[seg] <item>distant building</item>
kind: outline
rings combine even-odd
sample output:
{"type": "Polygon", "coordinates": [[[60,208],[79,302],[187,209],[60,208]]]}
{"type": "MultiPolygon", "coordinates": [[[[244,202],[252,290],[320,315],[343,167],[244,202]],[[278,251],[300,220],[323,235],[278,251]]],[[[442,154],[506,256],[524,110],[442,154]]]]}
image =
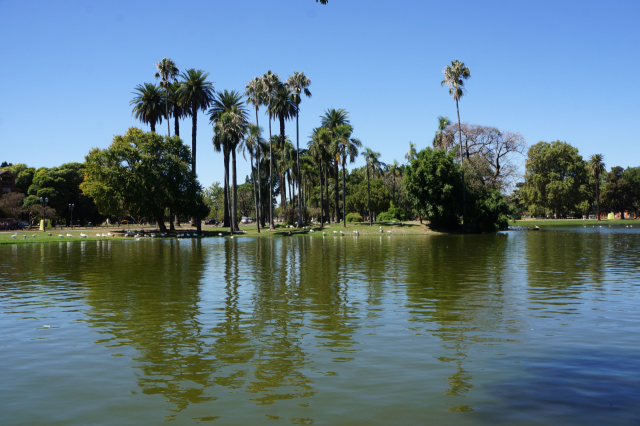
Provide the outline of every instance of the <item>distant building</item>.
{"type": "Polygon", "coordinates": [[[17,187],[16,189],[15,182],[16,176],[10,172],[5,170],[0,170],[0,198],[5,194],[13,192],[18,192],[17,187]]]}

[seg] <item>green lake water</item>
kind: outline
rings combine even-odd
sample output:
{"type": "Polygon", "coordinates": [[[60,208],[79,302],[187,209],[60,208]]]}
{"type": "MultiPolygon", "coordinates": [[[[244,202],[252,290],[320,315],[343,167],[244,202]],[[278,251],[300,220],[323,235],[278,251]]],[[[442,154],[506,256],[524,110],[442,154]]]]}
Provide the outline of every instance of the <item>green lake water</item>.
{"type": "Polygon", "coordinates": [[[596,227],[479,235],[377,236],[260,238],[75,242],[0,246],[0,425],[153,425],[172,420],[172,424],[264,425],[314,424],[319,425],[495,425],[640,424],[640,229],[596,227]]]}

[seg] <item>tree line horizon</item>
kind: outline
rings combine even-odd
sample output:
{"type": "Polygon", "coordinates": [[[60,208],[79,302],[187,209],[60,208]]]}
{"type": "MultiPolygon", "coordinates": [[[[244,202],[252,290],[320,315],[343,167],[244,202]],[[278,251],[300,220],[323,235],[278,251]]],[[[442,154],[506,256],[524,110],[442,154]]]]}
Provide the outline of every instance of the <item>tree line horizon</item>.
{"type": "Polygon", "coordinates": [[[585,162],[573,146],[563,142],[541,142],[529,148],[520,133],[461,122],[459,104],[466,91],[465,82],[471,75],[467,66],[456,59],[444,68],[442,84],[456,103],[457,123],[439,116],[432,146],[418,151],[410,141],[405,164],[381,162],[380,155],[354,137],[347,110],[330,108],[320,117],[319,127],[312,128],[306,148],[300,149],[299,118],[303,96],[311,97],[311,80],[302,72],[295,72],[284,81],[271,71],[249,80],[243,92],[215,89],[206,72],[192,68],[181,73],[171,59],[164,58],[156,64],[158,84],[144,83],[135,87],[131,115],[151,128],[149,134],[132,127],[125,135],[115,137],[109,149],[92,149],[84,164],[74,163],[51,169],[12,166],[18,185],[26,195],[22,200],[23,214],[33,210],[30,219],[39,211],[33,208],[41,196],[49,196],[61,212],[67,204],[55,202],[59,198],[86,198],[78,216],[128,216],[153,218],[164,229],[164,218],[168,215],[171,230],[181,217],[192,220],[200,232],[200,219],[222,213],[223,225],[236,232],[240,216],[255,216],[258,233],[268,220],[270,230],[275,229],[274,210],[278,194],[281,199],[275,213],[287,223],[302,226],[315,217],[320,223],[357,221],[427,219],[433,227],[474,232],[505,229],[507,215],[551,213],[558,217],[568,213],[600,211],[601,192],[605,208],[638,211],[638,168],[615,168],[606,174],[603,154],[596,154],[585,162]],[[214,150],[223,154],[224,182],[203,190],[196,178],[197,118],[199,111],[206,112],[213,130],[212,143],[214,150]],[[242,185],[237,185],[237,153],[249,154],[251,173],[242,185]],[[191,148],[180,139],[180,119],[192,118],[191,148]],[[258,118],[261,106],[268,119],[269,139],[265,140],[258,118]],[[286,123],[296,118],[296,147],[286,134],[286,123]],[[347,171],[346,166],[361,155],[365,158],[366,166],[347,171]],[[527,151],[524,180],[518,182],[519,160],[527,151]],[[167,136],[158,135],[155,128],[167,121],[167,136]],[[51,189],[69,183],[74,190],[51,189]],[[274,135],[271,121],[277,122],[280,130],[274,135]],[[255,111],[255,123],[250,121],[249,107],[255,111]],[[171,118],[175,133],[171,137],[171,118]]]}

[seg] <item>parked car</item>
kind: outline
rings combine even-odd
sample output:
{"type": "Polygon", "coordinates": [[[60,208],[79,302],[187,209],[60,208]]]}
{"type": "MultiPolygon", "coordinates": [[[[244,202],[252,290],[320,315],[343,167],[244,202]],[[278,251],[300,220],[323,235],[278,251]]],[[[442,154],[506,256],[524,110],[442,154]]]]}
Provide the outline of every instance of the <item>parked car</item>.
{"type": "Polygon", "coordinates": [[[217,225],[218,223],[219,222],[213,219],[208,219],[204,221],[204,224],[207,225],[217,225]]]}

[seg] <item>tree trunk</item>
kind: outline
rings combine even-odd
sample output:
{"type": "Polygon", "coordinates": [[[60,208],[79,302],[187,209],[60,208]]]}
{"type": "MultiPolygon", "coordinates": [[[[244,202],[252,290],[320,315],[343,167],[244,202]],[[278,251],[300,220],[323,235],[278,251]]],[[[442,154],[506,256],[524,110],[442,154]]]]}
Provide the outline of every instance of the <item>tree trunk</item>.
{"type": "Polygon", "coordinates": [[[236,170],[236,150],[232,148],[231,152],[232,156],[232,183],[233,207],[231,221],[234,230],[237,230],[237,224],[238,226],[237,217],[237,180],[236,175],[237,177],[236,170]]]}
{"type": "Polygon", "coordinates": [[[165,103],[166,115],[165,119],[166,117],[168,131],[167,136],[170,137],[170,122],[168,114],[168,108],[169,104],[168,99],[168,92],[169,90],[168,83],[169,82],[165,81],[165,87],[166,99],[165,103]]]}
{"type": "Polygon", "coordinates": [[[334,158],[334,178],[335,192],[334,190],[335,198],[335,217],[336,222],[339,222],[340,218],[339,197],[339,168],[337,162],[334,158]]]}
{"type": "Polygon", "coordinates": [[[281,209],[281,216],[285,215],[284,214],[284,208],[286,208],[286,189],[285,172],[281,170],[279,174],[280,186],[280,193],[281,201],[280,205],[281,209]]]}
{"type": "Polygon", "coordinates": [[[155,122],[151,122],[150,125],[151,129],[152,130],[150,131],[155,133],[155,122]]]}
{"type": "MultiPolygon", "coordinates": [[[[260,233],[260,219],[262,215],[261,207],[262,203],[261,178],[260,169],[260,142],[258,137],[256,148],[256,160],[257,182],[257,187],[258,189],[256,203],[256,220],[257,232],[260,233]]],[[[256,105],[256,124],[259,130],[258,113],[258,108],[256,105]]],[[[264,226],[264,224],[261,225],[264,226]]]]}
{"type": "Polygon", "coordinates": [[[180,136],[179,131],[179,118],[176,112],[176,110],[174,107],[174,135],[178,137],[180,136]]]}
{"type": "MultiPolygon", "coordinates": [[[[192,109],[192,161],[193,161],[192,165],[192,169],[194,176],[197,176],[196,171],[196,143],[197,121],[197,110],[193,111],[193,106],[192,109]]],[[[191,217],[191,225],[193,225],[193,222],[196,222],[196,227],[199,234],[200,230],[200,222],[198,218],[191,217]]]]}
{"type": "Polygon", "coordinates": [[[459,128],[459,139],[460,147],[461,167],[462,178],[463,196],[463,231],[467,231],[467,220],[466,197],[466,185],[464,176],[463,159],[462,146],[461,129],[461,125],[459,111],[458,99],[456,97],[456,104],[458,120],[459,128]]]}
{"type": "MultiPolygon", "coordinates": [[[[169,210],[169,217],[170,231],[175,231],[175,229],[173,221],[171,219],[173,216],[173,210],[171,207],[169,210]]],[[[178,218],[178,215],[175,215],[176,219],[178,218]]]]}
{"type": "MultiPolygon", "coordinates": [[[[269,224],[270,222],[269,230],[275,230],[273,218],[273,166],[272,143],[271,116],[269,111],[269,224]]],[[[269,101],[269,109],[270,111],[271,99],[271,95],[269,101]]]]}
{"type": "Polygon", "coordinates": [[[323,195],[322,174],[322,166],[320,166],[319,171],[320,192],[319,194],[320,202],[321,215],[320,217],[321,225],[323,228],[324,224],[324,210],[323,195]]]}
{"type": "Polygon", "coordinates": [[[370,189],[369,170],[369,166],[367,161],[367,176],[368,196],[368,202],[369,218],[370,226],[372,226],[372,213],[371,208],[370,189]]]}
{"type": "Polygon", "coordinates": [[[223,148],[224,173],[224,194],[223,217],[223,227],[230,227],[229,197],[228,177],[229,173],[229,157],[226,148],[223,148]]]}
{"type": "Polygon", "coordinates": [[[344,214],[343,221],[343,227],[346,228],[346,199],[345,174],[345,161],[343,161],[343,180],[342,184],[343,188],[343,216],[344,214]]]}
{"type": "Polygon", "coordinates": [[[298,173],[297,174],[298,196],[298,226],[301,227],[302,225],[302,211],[301,192],[301,188],[300,184],[301,178],[301,174],[299,158],[299,124],[298,120],[299,116],[299,107],[297,104],[296,109],[296,157],[298,173]]]}
{"type": "Polygon", "coordinates": [[[324,171],[325,185],[326,207],[325,211],[326,213],[326,222],[331,223],[330,204],[330,198],[328,182],[328,169],[330,166],[328,163],[324,171]]]}
{"type": "Polygon", "coordinates": [[[257,232],[260,233],[259,220],[258,221],[259,213],[258,196],[256,186],[255,173],[253,167],[253,156],[254,155],[250,154],[251,174],[253,183],[254,193],[254,198],[255,216],[256,214],[255,219],[257,226],[257,232]]]}
{"type": "Polygon", "coordinates": [[[158,225],[160,232],[165,233],[167,232],[166,225],[165,227],[164,219],[163,215],[160,215],[156,217],[156,221],[158,225]]]}
{"type": "Polygon", "coordinates": [[[596,174],[596,206],[597,220],[600,221],[601,221],[600,215],[599,196],[599,174],[600,173],[596,174]]]}

